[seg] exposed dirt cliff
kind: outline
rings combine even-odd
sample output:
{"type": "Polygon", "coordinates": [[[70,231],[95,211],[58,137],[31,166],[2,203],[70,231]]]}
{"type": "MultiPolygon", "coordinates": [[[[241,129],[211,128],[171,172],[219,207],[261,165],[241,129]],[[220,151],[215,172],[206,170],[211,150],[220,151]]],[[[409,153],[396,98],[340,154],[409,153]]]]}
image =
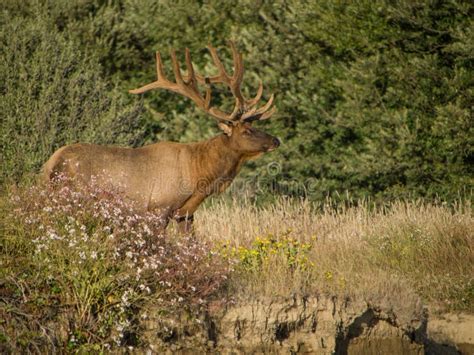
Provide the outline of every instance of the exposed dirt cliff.
{"type": "Polygon", "coordinates": [[[428,319],[426,310],[419,309],[397,315],[392,309],[382,309],[363,302],[357,302],[329,297],[295,297],[288,300],[258,300],[243,302],[226,307],[215,306],[200,318],[192,320],[184,315],[180,318],[171,319],[156,315],[149,315],[143,325],[146,340],[150,350],[158,352],[193,352],[197,351],[229,354],[250,353],[282,353],[303,354],[307,353],[326,354],[462,354],[469,349],[465,343],[458,349],[450,337],[442,339],[440,335],[431,340],[428,336],[428,319]]]}

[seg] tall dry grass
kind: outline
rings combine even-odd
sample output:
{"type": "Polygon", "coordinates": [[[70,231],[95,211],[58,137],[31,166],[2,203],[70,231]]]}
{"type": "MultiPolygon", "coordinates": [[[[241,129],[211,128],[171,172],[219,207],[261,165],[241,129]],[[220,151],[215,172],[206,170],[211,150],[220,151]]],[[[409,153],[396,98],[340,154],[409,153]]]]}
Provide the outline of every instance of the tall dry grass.
{"type": "Polygon", "coordinates": [[[287,295],[294,292],[301,293],[325,292],[362,296],[369,302],[386,303],[397,308],[405,308],[417,303],[420,296],[424,301],[443,308],[474,311],[474,223],[470,201],[458,203],[452,206],[414,201],[399,201],[384,207],[378,207],[362,202],[358,206],[334,208],[329,206],[316,206],[305,200],[280,199],[275,204],[259,208],[248,202],[235,200],[230,204],[218,199],[199,211],[196,217],[198,235],[215,243],[225,243],[236,250],[251,250],[256,237],[272,240],[292,239],[310,246],[306,256],[314,266],[292,270],[277,257],[264,263],[252,273],[246,272],[233,279],[233,287],[243,295],[287,295]]]}

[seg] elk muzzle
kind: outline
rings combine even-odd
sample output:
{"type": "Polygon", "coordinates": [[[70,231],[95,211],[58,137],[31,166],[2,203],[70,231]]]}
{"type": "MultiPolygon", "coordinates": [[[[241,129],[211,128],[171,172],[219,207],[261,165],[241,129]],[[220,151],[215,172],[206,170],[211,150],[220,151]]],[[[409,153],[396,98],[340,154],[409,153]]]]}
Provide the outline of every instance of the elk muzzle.
{"type": "Polygon", "coordinates": [[[273,139],[273,145],[267,149],[267,153],[268,152],[272,151],[279,147],[281,143],[279,139],[275,137],[273,139]]]}

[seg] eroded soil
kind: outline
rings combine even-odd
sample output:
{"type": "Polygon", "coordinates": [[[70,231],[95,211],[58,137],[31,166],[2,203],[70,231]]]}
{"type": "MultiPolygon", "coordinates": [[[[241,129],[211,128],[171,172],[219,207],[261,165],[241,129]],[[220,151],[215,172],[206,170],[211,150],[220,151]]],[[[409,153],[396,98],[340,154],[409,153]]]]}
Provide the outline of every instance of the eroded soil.
{"type": "Polygon", "coordinates": [[[472,354],[474,317],[449,315],[445,317],[437,317],[430,321],[428,312],[420,307],[407,314],[398,314],[390,309],[383,309],[366,303],[338,299],[334,297],[295,297],[288,300],[256,300],[235,304],[231,306],[214,306],[199,319],[190,319],[184,315],[173,319],[150,315],[143,325],[145,330],[145,340],[149,349],[153,352],[193,352],[198,351],[211,353],[234,354],[275,353],[308,354],[444,354],[472,354]]]}

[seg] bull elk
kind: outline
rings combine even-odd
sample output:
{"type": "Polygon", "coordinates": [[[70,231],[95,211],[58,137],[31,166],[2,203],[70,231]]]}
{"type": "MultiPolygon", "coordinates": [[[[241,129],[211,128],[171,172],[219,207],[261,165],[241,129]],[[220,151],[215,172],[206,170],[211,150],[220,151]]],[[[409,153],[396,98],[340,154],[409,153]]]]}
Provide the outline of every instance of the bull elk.
{"type": "Polygon", "coordinates": [[[49,182],[54,176],[60,173],[88,184],[93,178],[100,183],[105,183],[120,187],[127,197],[137,202],[141,208],[152,210],[159,209],[165,222],[164,229],[170,219],[174,218],[182,232],[188,232],[192,230],[193,213],[207,196],[224,191],[230,184],[241,168],[244,162],[263,153],[276,149],[280,144],[278,139],[252,127],[253,121],[269,119],[275,111],[272,94],[266,105],[258,107],[264,89],[261,81],[255,98],[249,99],[245,98],[240,89],[244,72],[242,57],[233,42],[230,42],[234,69],[233,75],[228,75],[214,47],[208,46],[213,61],[218,71],[218,75],[207,77],[195,73],[188,48],[185,52],[186,74],[182,73],[174,50],[170,50],[175,81],[168,80],[164,72],[160,52],[156,53],[157,80],[142,87],[128,91],[133,94],[140,94],[155,89],[169,90],[189,98],[200,108],[216,119],[223,133],[206,141],[191,143],[161,142],[138,148],[130,148],[79,143],[60,147],[43,166],[43,178],[49,182]],[[230,90],[235,100],[233,111],[227,113],[211,105],[211,84],[225,84],[230,90]],[[201,94],[198,84],[205,86],[205,95],[201,94]]]}

